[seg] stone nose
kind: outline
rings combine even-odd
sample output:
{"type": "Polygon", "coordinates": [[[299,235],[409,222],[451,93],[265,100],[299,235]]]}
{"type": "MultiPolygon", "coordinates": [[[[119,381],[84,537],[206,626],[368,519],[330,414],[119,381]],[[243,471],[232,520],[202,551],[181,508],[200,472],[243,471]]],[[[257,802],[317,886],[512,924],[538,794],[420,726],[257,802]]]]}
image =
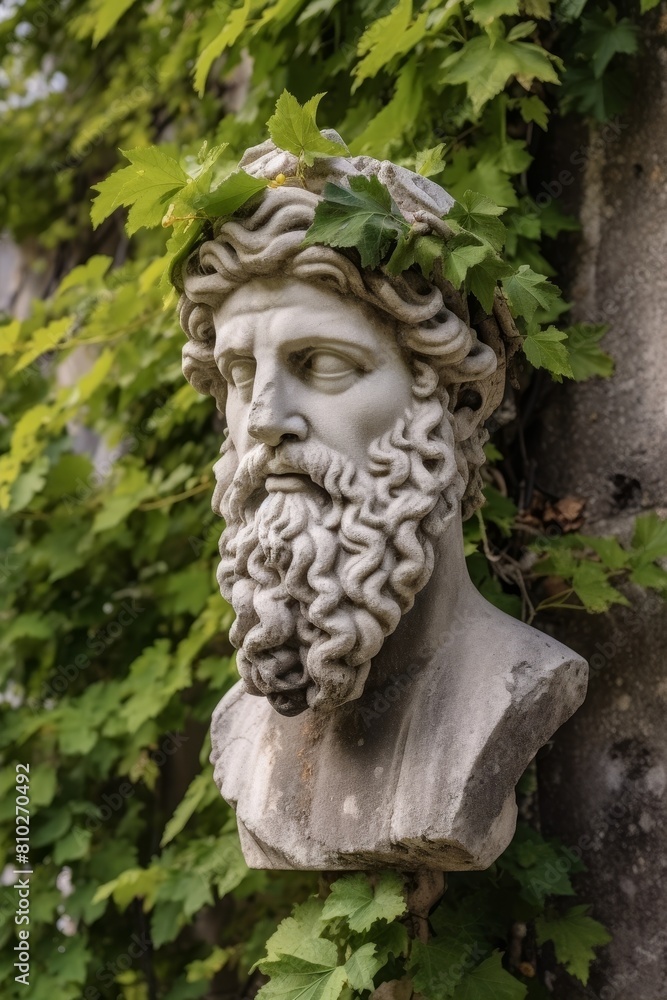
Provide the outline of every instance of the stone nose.
{"type": "Polygon", "coordinates": [[[259,442],[275,447],[287,440],[303,441],[307,434],[307,422],[290,401],[285,387],[281,386],[279,380],[271,380],[260,386],[255,385],[256,389],[248,417],[248,433],[259,442]]]}

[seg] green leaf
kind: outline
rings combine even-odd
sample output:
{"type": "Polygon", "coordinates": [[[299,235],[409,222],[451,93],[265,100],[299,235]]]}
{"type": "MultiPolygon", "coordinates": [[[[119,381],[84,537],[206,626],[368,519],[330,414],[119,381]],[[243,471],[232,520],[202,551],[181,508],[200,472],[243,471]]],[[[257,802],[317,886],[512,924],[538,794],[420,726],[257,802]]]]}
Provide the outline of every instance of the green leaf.
{"type": "Polygon", "coordinates": [[[233,10],[226,19],[223,28],[202,50],[195,64],[194,73],[194,87],[201,98],[204,94],[207,78],[213,62],[238,40],[246,27],[252,11],[252,0],[244,0],[243,5],[233,10]]]}
{"type": "Polygon", "coordinates": [[[471,955],[471,943],[467,935],[463,934],[429,940],[427,944],[416,939],[412,944],[411,954],[408,969],[416,992],[423,995],[429,1000],[448,1000],[454,996],[454,992],[464,976],[464,971],[471,955]]]}
{"type": "Polygon", "coordinates": [[[328,182],[324,188],[324,200],[317,205],[314,219],[304,239],[304,245],[324,244],[337,247],[355,247],[359,250],[362,267],[376,267],[384,257],[392,241],[402,233],[408,233],[408,224],[394,209],[389,191],[376,177],[350,177],[350,190],[328,182]]]}
{"type": "Polygon", "coordinates": [[[468,271],[466,278],[467,286],[481,304],[487,314],[491,314],[493,307],[498,281],[512,273],[513,269],[510,264],[491,250],[482,260],[468,271]]]}
{"type": "Polygon", "coordinates": [[[324,965],[307,961],[291,955],[284,955],[274,962],[263,962],[260,966],[262,973],[271,977],[269,983],[262,987],[257,994],[258,1000],[338,1000],[347,982],[347,975],[344,967],[336,965],[336,946],[331,942],[321,942],[330,945],[333,952],[331,964],[324,965]]]}
{"type": "Polygon", "coordinates": [[[607,378],[614,374],[614,359],[597,345],[608,330],[608,325],[576,324],[566,330],[566,345],[574,379],[579,382],[597,376],[607,378]]]}
{"type": "Polygon", "coordinates": [[[599,922],[588,916],[589,906],[581,905],[570,909],[562,916],[551,914],[538,917],[535,922],[538,943],[542,945],[548,940],[553,941],[557,961],[585,985],[588,983],[590,965],[596,959],[595,948],[603,946],[611,941],[611,936],[599,922]]]}
{"type": "Polygon", "coordinates": [[[493,255],[493,250],[487,245],[482,244],[473,237],[463,234],[448,241],[447,246],[447,252],[444,263],[444,276],[458,289],[463,285],[469,270],[478,265],[493,255]]]}
{"type": "Polygon", "coordinates": [[[209,983],[215,974],[225,966],[234,953],[233,948],[226,948],[214,947],[209,955],[204,959],[196,960],[188,964],[187,969],[187,982],[193,982],[204,981],[209,983]]]}
{"type": "Polygon", "coordinates": [[[211,218],[219,218],[231,215],[244,205],[257,194],[266,189],[269,183],[267,179],[254,177],[241,168],[228,175],[221,183],[208,193],[199,196],[195,203],[195,207],[202,210],[211,218]]]}
{"type": "Polygon", "coordinates": [[[601,613],[606,611],[614,604],[628,605],[628,601],[619,591],[610,584],[607,570],[598,563],[583,559],[576,567],[572,576],[572,585],[575,592],[589,612],[601,613]]]}
{"type": "Polygon", "coordinates": [[[300,957],[308,957],[308,953],[303,954],[302,949],[307,940],[317,937],[320,926],[319,922],[322,913],[323,901],[316,898],[312,898],[294,907],[292,915],[281,922],[276,930],[266,943],[266,956],[268,960],[275,961],[280,955],[287,954],[296,955],[300,957]]]}
{"type": "Polygon", "coordinates": [[[452,207],[446,217],[447,222],[455,222],[463,229],[480,239],[490,244],[495,250],[500,251],[504,245],[505,237],[505,227],[499,218],[507,209],[498,206],[484,195],[468,190],[452,207]]]}
{"type": "Polygon", "coordinates": [[[574,896],[574,891],[570,879],[570,874],[583,870],[581,862],[558,845],[544,840],[538,833],[520,822],[514,839],[497,863],[499,868],[509,874],[521,886],[521,897],[534,906],[542,906],[549,895],[574,896]]]}
{"type": "Polygon", "coordinates": [[[301,158],[307,166],[312,166],[316,158],[328,156],[346,156],[350,153],[344,144],[327,138],[320,132],[316,123],[316,114],[318,106],[324,94],[320,93],[311,98],[305,105],[301,106],[293,95],[285,89],[277,101],[274,114],[267,123],[269,133],[276,146],[301,158]]]}
{"type": "Polygon", "coordinates": [[[643,14],[655,8],[660,2],[660,0],[640,0],[640,12],[643,14]]]}
{"type": "Polygon", "coordinates": [[[483,491],[485,503],[481,510],[484,521],[496,525],[505,537],[510,537],[518,512],[518,508],[512,499],[502,495],[494,486],[486,486],[483,491]]]}
{"type": "Polygon", "coordinates": [[[445,146],[444,142],[422,151],[417,154],[415,161],[415,171],[423,176],[430,177],[441,173],[444,168],[444,158],[443,153],[445,146]]]}
{"type": "Polygon", "coordinates": [[[374,944],[366,943],[356,950],[347,960],[344,967],[348,983],[355,991],[373,990],[374,986],[373,980],[378,971],[382,968],[384,962],[378,958],[374,944]]]}
{"type": "Polygon", "coordinates": [[[548,126],[548,119],[550,112],[546,104],[536,95],[532,95],[526,98],[521,98],[518,103],[521,116],[525,123],[535,122],[542,130],[546,131],[548,126]]]}
{"type": "Polygon", "coordinates": [[[354,68],[353,73],[355,80],[352,89],[353,94],[363,81],[373,77],[394,58],[409,51],[417,45],[425,36],[428,17],[428,10],[420,13],[412,25],[412,0],[398,0],[398,2],[386,16],[374,20],[366,30],[359,41],[357,51],[359,56],[364,56],[354,68]]]}
{"type": "Polygon", "coordinates": [[[565,333],[551,326],[544,330],[531,330],[523,341],[523,350],[529,362],[537,369],[542,368],[547,369],[556,381],[562,381],[563,375],[572,379],[573,375],[569,360],[567,349],[563,342],[567,339],[565,333]]]}
{"type": "Polygon", "coordinates": [[[632,548],[641,558],[643,562],[667,558],[667,519],[662,519],[654,512],[637,516],[632,540],[632,548]]]}
{"type": "Polygon", "coordinates": [[[95,27],[93,35],[93,46],[97,46],[99,42],[109,34],[123,15],[132,7],[136,0],[103,0],[94,4],[93,11],[95,19],[95,27]]]}
{"type": "Polygon", "coordinates": [[[218,794],[213,778],[211,768],[207,767],[205,771],[195,777],[189,786],[184,797],[176,808],[173,815],[166,825],[159,847],[165,847],[185,826],[191,817],[197,810],[206,806],[217,800],[218,794]]]}
{"type": "Polygon", "coordinates": [[[332,884],[330,896],[325,901],[321,919],[326,921],[339,917],[344,918],[352,931],[366,931],[378,920],[390,921],[403,914],[406,908],[402,880],[394,873],[384,873],[372,880],[361,874],[342,877],[332,884]]]}
{"type": "Polygon", "coordinates": [[[527,987],[514,977],[502,967],[502,955],[500,951],[495,951],[492,955],[471,972],[466,974],[454,995],[455,1000],[523,1000],[527,993],[527,987]]]}
{"type": "Polygon", "coordinates": [[[174,158],[155,146],[122,151],[131,165],[115,172],[92,188],[98,192],[91,209],[91,219],[95,229],[120,206],[130,207],[126,230],[130,236],[143,226],[150,228],[160,225],[169,201],[188,183],[189,177],[174,158]]]}
{"type": "Polygon", "coordinates": [[[639,27],[626,17],[617,21],[615,8],[611,5],[604,11],[598,10],[590,16],[582,18],[581,27],[582,33],[580,43],[581,52],[590,59],[594,75],[597,80],[601,79],[615,54],[634,54],[638,49],[639,27]]]}
{"type": "Polygon", "coordinates": [[[446,85],[464,84],[475,114],[490,100],[501,92],[510,78],[515,76],[527,90],[534,79],[556,84],[560,82],[555,66],[561,66],[560,60],[538,45],[491,36],[485,33],[469,39],[459,51],[447,57],[442,64],[443,72],[442,83],[446,85]]]}
{"type": "Polygon", "coordinates": [[[485,28],[495,20],[503,16],[513,16],[519,14],[519,4],[518,0],[468,0],[471,19],[485,28]]]}
{"type": "MultiPolygon", "coordinates": [[[[529,265],[521,265],[513,275],[503,279],[502,284],[514,316],[520,316],[530,323],[539,307],[547,311],[553,307],[560,297],[560,290],[549,282],[543,275],[536,273],[529,265]]],[[[558,339],[565,340],[564,334],[558,339]]]]}

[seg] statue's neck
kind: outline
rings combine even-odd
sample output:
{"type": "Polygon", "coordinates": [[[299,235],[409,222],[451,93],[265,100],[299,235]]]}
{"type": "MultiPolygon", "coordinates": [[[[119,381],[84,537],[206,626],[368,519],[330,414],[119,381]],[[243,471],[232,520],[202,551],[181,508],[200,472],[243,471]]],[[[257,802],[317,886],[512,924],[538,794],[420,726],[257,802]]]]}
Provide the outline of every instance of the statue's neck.
{"type": "Polygon", "coordinates": [[[441,657],[445,650],[454,657],[469,629],[470,623],[479,613],[479,606],[483,599],[471,581],[465,560],[461,520],[458,515],[447,527],[436,543],[434,570],[428,583],[416,597],[413,608],[403,616],[395,632],[386,638],[380,653],[374,658],[364,694],[380,690],[402,675],[409,679],[429,665],[437,653],[441,657]]]}

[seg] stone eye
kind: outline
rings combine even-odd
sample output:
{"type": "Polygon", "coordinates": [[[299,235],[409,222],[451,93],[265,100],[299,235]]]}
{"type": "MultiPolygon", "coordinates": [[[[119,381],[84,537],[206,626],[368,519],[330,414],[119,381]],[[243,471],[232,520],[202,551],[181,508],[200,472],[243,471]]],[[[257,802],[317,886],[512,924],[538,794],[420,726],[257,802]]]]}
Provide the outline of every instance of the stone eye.
{"type": "Polygon", "coordinates": [[[245,387],[253,381],[255,374],[256,367],[255,362],[249,359],[241,359],[230,363],[228,370],[228,379],[238,388],[245,387]]]}
{"type": "Polygon", "coordinates": [[[335,378],[350,374],[356,370],[356,366],[349,360],[337,354],[326,351],[317,351],[310,354],[306,359],[304,363],[304,367],[310,374],[320,378],[335,378]]]}

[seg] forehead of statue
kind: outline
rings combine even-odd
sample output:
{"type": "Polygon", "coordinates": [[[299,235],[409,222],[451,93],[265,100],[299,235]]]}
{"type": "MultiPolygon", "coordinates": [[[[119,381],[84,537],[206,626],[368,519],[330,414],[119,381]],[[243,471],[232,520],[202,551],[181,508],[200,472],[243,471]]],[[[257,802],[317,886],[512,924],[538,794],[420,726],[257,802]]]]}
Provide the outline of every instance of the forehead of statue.
{"type": "Polygon", "coordinates": [[[371,350],[398,351],[394,329],[389,320],[366,303],[350,295],[345,296],[319,282],[307,282],[299,279],[255,278],[240,286],[229,294],[214,313],[216,336],[216,356],[225,351],[251,351],[258,337],[263,344],[268,340],[290,342],[302,341],[309,343],[320,339],[345,341],[371,350]]]}

